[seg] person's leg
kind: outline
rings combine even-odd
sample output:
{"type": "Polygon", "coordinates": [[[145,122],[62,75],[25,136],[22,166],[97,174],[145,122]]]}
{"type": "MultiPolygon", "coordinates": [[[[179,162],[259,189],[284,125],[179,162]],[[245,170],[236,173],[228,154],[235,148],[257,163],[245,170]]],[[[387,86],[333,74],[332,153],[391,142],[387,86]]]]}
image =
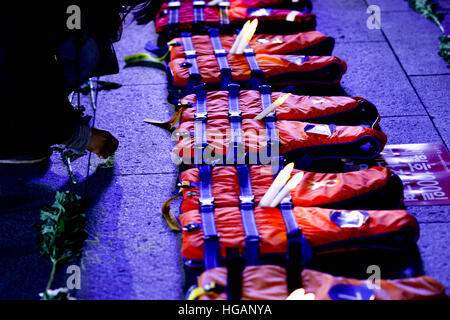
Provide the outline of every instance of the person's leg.
{"type": "MultiPolygon", "coordinates": [[[[89,149],[101,157],[107,157],[117,148],[118,142],[111,134],[100,130],[93,130],[92,134],[77,136],[78,132],[87,132],[80,129],[80,117],[74,110],[67,98],[68,92],[61,69],[54,54],[56,47],[53,43],[54,39],[59,39],[58,32],[50,33],[49,28],[36,29],[35,22],[29,14],[16,17],[6,10],[0,13],[0,143],[0,162],[9,163],[15,160],[21,162],[28,157],[31,163],[38,161],[49,154],[49,147],[54,144],[69,143],[74,143],[78,146],[83,145],[82,137],[90,139],[83,144],[89,149]]],[[[35,16],[44,19],[50,13],[43,11],[35,16]]]]}

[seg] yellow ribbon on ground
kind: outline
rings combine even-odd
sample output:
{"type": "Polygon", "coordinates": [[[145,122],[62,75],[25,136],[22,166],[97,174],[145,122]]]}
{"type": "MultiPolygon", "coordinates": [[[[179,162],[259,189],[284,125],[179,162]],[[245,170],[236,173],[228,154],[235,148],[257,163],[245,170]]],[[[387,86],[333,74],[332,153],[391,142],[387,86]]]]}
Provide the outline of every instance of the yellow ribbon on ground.
{"type": "Polygon", "coordinates": [[[171,119],[165,122],[151,119],[144,119],[144,122],[160,127],[166,130],[171,131],[179,121],[184,110],[185,109],[191,107],[191,105],[181,105],[180,109],[179,109],[171,119]]]}
{"type": "Polygon", "coordinates": [[[181,183],[181,187],[178,193],[169,199],[165,201],[162,207],[161,212],[162,210],[162,215],[168,225],[172,231],[181,231],[181,227],[178,221],[175,216],[171,210],[170,206],[173,201],[174,200],[182,194],[182,190],[185,188],[189,188],[191,186],[190,182],[184,181],[181,183]]]}
{"type": "Polygon", "coordinates": [[[168,50],[163,56],[156,58],[147,53],[140,53],[124,57],[124,61],[126,64],[130,64],[137,63],[143,61],[151,61],[157,63],[163,63],[171,51],[173,47],[174,46],[169,46],[168,50]]]}

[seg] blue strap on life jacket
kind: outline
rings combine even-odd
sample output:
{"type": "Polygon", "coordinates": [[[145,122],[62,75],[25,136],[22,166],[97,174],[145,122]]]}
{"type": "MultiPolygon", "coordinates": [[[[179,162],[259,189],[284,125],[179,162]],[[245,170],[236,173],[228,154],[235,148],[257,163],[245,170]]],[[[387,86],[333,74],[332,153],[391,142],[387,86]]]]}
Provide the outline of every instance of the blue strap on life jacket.
{"type": "Polygon", "coordinates": [[[222,1],[218,4],[219,8],[219,22],[221,27],[225,27],[229,25],[230,23],[229,10],[230,6],[230,2],[228,1],[222,1]]]}
{"type": "Polygon", "coordinates": [[[257,264],[259,253],[259,249],[260,237],[254,214],[254,196],[252,191],[251,180],[248,165],[236,165],[239,181],[240,194],[239,198],[240,202],[240,208],[243,225],[245,233],[245,248],[244,257],[247,265],[253,265],[257,264]]]}
{"type": "Polygon", "coordinates": [[[206,4],[204,0],[194,0],[192,4],[193,4],[193,13],[194,25],[198,25],[197,26],[203,23],[204,23],[205,19],[204,16],[204,12],[205,6],[206,4]]]}
{"type": "MultiPolygon", "coordinates": [[[[269,157],[275,174],[278,172],[280,143],[278,133],[276,126],[276,117],[275,110],[267,115],[264,119],[266,129],[267,141],[267,157],[269,157]]],[[[259,87],[262,108],[263,110],[267,108],[272,104],[271,89],[270,85],[263,85],[259,87]]]]}
{"type": "Polygon", "coordinates": [[[189,72],[189,82],[185,94],[189,94],[193,92],[193,88],[200,83],[202,77],[198,66],[197,59],[197,54],[192,41],[191,33],[186,32],[181,33],[181,37],[184,49],[185,58],[186,60],[185,65],[180,65],[183,67],[187,67],[189,72]]]}
{"type": "Polygon", "coordinates": [[[204,84],[200,84],[194,88],[196,96],[196,111],[194,115],[194,164],[199,165],[204,163],[203,155],[204,151],[208,144],[207,141],[207,130],[206,126],[207,122],[207,116],[206,93],[204,84]]]}
{"type": "Polygon", "coordinates": [[[227,58],[227,53],[223,47],[221,41],[218,29],[214,28],[210,28],[209,33],[212,46],[220,69],[221,75],[221,83],[222,87],[221,90],[227,90],[228,86],[232,80],[232,73],[227,58]]]}
{"type": "Polygon", "coordinates": [[[178,0],[174,0],[176,1],[169,1],[168,4],[168,26],[171,27],[177,27],[179,23],[179,15],[181,4],[182,3],[178,0]]]}
{"type": "MultiPolygon", "coordinates": [[[[296,218],[293,211],[293,206],[292,199],[289,195],[282,200],[279,206],[283,220],[285,224],[287,234],[288,244],[286,263],[287,281],[289,294],[296,289],[303,287],[302,286],[301,272],[306,264],[308,264],[312,257],[312,250],[311,246],[307,241],[298,225],[296,218]]],[[[282,168],[280,165],[280,171],[282,168]]]]}
{"type": "Polygon", "coordinates": [[[244,50],[244,55],[246,58],[250,68],[251,72],[251,78],[249,82],[249,88],[252,90],[258,90],[259,87],[262,83],[263,75],[263,71],[261,70],[257,61],[255,51],[251,48],[249,44],[248,44],[246,48],[244,50]]]}
{"type": "Polygon", "coordinates": [[[242,133],[242,114],[240,110],[239,101],[239,92],[240,86],[237,84],[230,84],[228,87],[229,116],[231,132],[230,133],[230,143],[228,147],[226,158],[226,163],[229,164],[241,163],[245,163],[245,148],[242,133]]]}
{"type": "Polygon", "coordinates": [[[181,32],[181,37],[184,49],[185,58],[188,63],[190,64],[189,67],[189,73],[191,76],[196,74],[200,75],[200,73],[196,58],[197,58],[197,54],[192,41],[191,34],[192,33],[184,32],[182,34],[181,32]]]}
{"type": "Polygon", "coordinates": [[[211,269],[219,266],[219,254],[220,250],[219,245],[219,236],[216,228],[214,214],[214,198],[212,193],[211,176],[211,165],[198,165],[199,173],[199,205],[200,209],[203,233],[204,241],[204,257],[205,269],[211,269]]]}

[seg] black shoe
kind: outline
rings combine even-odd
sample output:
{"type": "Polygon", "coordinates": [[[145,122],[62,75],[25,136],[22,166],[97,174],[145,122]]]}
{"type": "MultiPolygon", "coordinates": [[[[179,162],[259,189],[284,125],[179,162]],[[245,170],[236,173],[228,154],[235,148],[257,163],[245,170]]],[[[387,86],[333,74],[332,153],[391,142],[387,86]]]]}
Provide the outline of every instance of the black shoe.
{"type": "Polygon", "coordinates": [[[41,163],[49,160],[53,152],[51,149],[48,149],[44,151],[31,154],[27,154],[19,155],[8,157],[4,157],[0,156],[0,164],[17,164],[15,165],[36,164],[41,163]]]}

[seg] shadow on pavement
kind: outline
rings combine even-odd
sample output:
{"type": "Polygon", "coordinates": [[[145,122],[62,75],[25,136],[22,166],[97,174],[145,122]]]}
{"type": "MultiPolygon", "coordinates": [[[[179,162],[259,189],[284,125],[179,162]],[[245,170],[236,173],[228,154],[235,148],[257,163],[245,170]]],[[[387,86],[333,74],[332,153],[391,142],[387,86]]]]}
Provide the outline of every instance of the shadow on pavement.
{"type": "MultiPolygon", "coordinates": [[[[97,205],[105,192],[110,188],[114,178],[114,172],[118,168],[101,169],[97,170],[84,181],[77,177],[81,182],[75,185],[70,182],[69,176],[63,177],[49,171],[50,162],[43,164],[26,166],[0,165],[0,273],[0,299],[6,300],[13,299],[39,299],[38,294],[44,290],[51,270],[51,264],[49,260],[40,256],[37,244],[38,235],[34,225],[40,222],[39,214],[42,207],[53,204],[56,191],[73,191],[84,197],[87,186],[90,186],[85,199],[87,223],[90,229],[96,229],[95,216],[93,219],[91,208],[97,205]],[[65,183],[60,188],[62,177],[65,183]]],[[[62,265],[58,268],[52,288],[64,286],[68,276],[65,271],[67,266],[62,265]]],[[[108,213],[108,223],[113,228],[120,210],[108,213]]],[[[121,290],[127,290],[126,285],[122,284],[121,290]]],[[[121,265],[123,269],[126,262],[122,261],[121,265]]],[[[82,286],[84,276],[82,271],[82,286]]]]}

